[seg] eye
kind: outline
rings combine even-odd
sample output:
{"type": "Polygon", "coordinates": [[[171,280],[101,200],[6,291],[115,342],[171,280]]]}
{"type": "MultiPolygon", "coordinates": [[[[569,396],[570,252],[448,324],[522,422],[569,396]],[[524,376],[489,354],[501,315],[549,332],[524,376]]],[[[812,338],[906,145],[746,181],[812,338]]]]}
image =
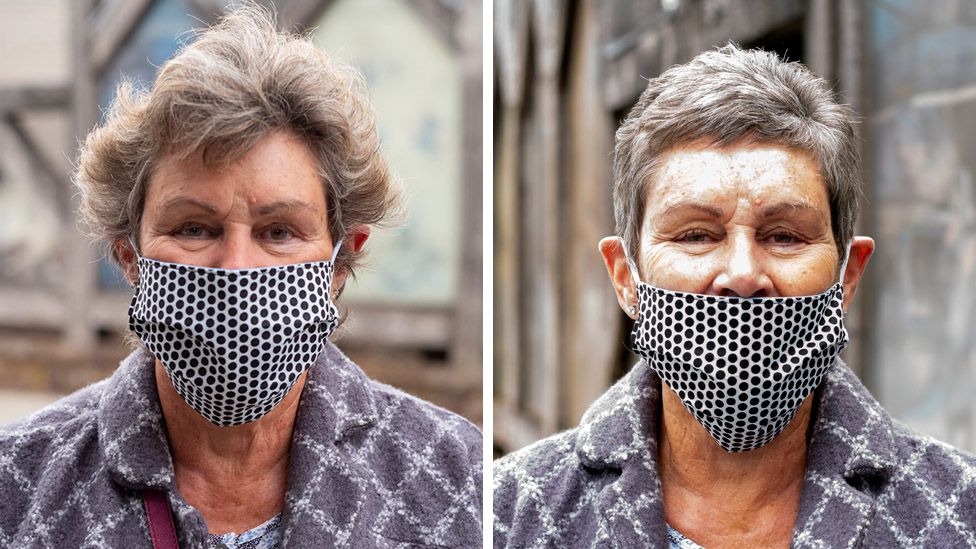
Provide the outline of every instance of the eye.
{"type": "Polygon", "coordinates": [[[273,225],[265,230],[263,236],[269,240],[279,242],[283,242],[291,239],[295,237],[295,233],[289,227],[282,225],[273,225]]]}
{"type": "Polygon", "coordinates": [[[205,238],[214,234],[209,229],[202,225],[197,223],[188,223],[179,227],[174,234],[179,237],[189,238],[193,239],[200,238],[205,238]]]}
{"type": "Polygon", "coordinates": [[[698,229],[683,233],[676,239],[678,242],[697,243],[704,243],[711,242],[715,239],[708,232],[698,229]]]}
{"type": "Polygon", "coordinates": [[[800,239],[794,234],[787,232],[776,232],[768,236],[767,239],[771,243],[779,245],[790,245],[799,243],[800,239]]]}

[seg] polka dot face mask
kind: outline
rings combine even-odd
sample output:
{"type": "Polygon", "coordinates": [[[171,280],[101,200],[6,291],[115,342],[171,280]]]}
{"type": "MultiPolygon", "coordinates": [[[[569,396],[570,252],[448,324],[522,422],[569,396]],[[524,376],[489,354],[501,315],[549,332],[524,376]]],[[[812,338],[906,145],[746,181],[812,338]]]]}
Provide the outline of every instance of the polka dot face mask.
{"type": "Polygon", "coordinates": [[[639,313],[632,332],[634,349],[678,396],[685,407],[726,452],[740,452],[756,449],[770,442],[787,426],[806,397],[819,385],[836,358],[849,342],[843,320],[843,289],[840,281],[822,294],[798,297],[746,298],[704,295],[666,290],[638,281],[632,261],[631,270],[637,283],[639,313]]]}
{"type": "Polygon", "coordinates": [[[187,404],[212,423],[221,426],[240,425],[260,418],[277,405],[322,352],[326,341],[338,325],[338,312],[330,297],[335,258],[340,242],[329,261],[235,270],[201,267],[157,261],[141,257],[137,259],[139,281],[129,309],[130,328],[162,364],[175,389],[187,404]]]}

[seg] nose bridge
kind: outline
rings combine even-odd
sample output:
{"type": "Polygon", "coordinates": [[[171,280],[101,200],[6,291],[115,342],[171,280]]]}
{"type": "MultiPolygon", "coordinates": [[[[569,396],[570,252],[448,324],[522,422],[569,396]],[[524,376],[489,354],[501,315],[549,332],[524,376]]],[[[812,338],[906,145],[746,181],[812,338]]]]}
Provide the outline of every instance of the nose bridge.
{"type": "Polygon", "coordinates": [[[757,251],[757,243],[750,235],[739,232],[730,239],[730,246],[727,270],[730,276],[736,277],[745,276],[753,276],[760,270],[758,264],[757,251]]]}
{"type": "Polygon", "coordinates": [[[718,292],[724,295],[734,295],[742,297],[756,297],[769,296],[772,290],[770,279],[763,270],[761,247],[752,234],[743,231],[730,236],[728,243],[728,253],[724,270],[715,280],[718,292]]]}
{"type": "Polygon", "coordinates": [[[227,269],[238,269],[250,267],[255,265],[255,249],[256,245],[251,237],[250,232],[245,230],[241,227],[233,227],[225,230],[220,241],[220,250],[219,263],[216,267],[227,269]]]}

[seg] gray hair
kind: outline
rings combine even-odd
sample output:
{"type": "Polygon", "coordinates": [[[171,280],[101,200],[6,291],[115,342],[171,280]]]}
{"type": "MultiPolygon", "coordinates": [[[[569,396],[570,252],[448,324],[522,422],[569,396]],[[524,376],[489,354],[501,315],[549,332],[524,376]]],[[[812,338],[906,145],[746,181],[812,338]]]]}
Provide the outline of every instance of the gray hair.
{"type": "Polygon", "coordinates": [[[798,63],[781,61],[775,54],[759,50],[743,50],[731,43],[720,48],[702,53],[686,64],[673,66],[651,81],[616,133],[613,169],[613,199],[617,235],[622,237],[629,256],[637,258],[641,222],[649,185],[653,182],[660,158],[674,147],[704,139],[720,147],[743,142],[775,144],[809,152],[818,166],[828,191],[833,235],[841,257],[852,237],[859,210],[859,159],[853,114],[848,108],[836,102],[826,82],[798,63]]]}
{"type": "MultiPolygon", "coordinates": [[[[379,224],[400,214],[401,188],[379,152],[380,142],[362,78],[354,69],[332,60],[306,37],[277,32],[273,14],[251,3],[229,13],[216,25],[197,34],[196,39],[163,65],[150,92],[136,92],[129,83],[123,82],[103,124],[89,134],[82,148],[74,180],[81,197],[80,213],[95,238],[105,243],[137,241],[146,192],[154,169],[163,157],[187,158],[200,153],[206,166],[221,167],[239,159],[262,139],[275,131],[288,131],[307,145],[316,159],[327,201],[330,233],[333,241],[344,238],[354,224],[379,224]]],[[[337,267],[351,273],[361,254],[347,245],[338,252],[337,267]]],[[[115,246],[110,246],[112,258],[122,263],[115,246]]]]}

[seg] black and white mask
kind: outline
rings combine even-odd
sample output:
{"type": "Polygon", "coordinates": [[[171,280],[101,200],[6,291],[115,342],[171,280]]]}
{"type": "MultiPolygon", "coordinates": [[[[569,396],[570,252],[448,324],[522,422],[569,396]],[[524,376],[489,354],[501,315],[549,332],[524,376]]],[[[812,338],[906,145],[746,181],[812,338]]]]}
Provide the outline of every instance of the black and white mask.
{"type": "Polygon", "coordinates": [[[129,326],[163,366],[176,391],[187,404],[212,423],[221,426],[240,425],[260,418],[276,406],[323,351],[327,339],[337,327],[339,314],[330,297],[336,255],[342,242],[335,247],[331,260],[278,266],[233,270],[177,264],[137,257],[139,280],[129,310],[129,326]]]}
{"type": "MultiPolygon", "coordinates": [[[[685,407],[727,452],[738,452],[756,449],[770,442],[788,425],[805,399],[821,382],[836,358],[849,342],[843,320],[843,287],[839,281],[822,294],[796,297],[746,298],[695,294],[661,289],[639,281],[634,263],[629,263],[638,291],[638,316],[632,332],[634,349],[678,396],[685,407]]],[[[840,276],[847,269],[845,258],[840,276]]]]}

